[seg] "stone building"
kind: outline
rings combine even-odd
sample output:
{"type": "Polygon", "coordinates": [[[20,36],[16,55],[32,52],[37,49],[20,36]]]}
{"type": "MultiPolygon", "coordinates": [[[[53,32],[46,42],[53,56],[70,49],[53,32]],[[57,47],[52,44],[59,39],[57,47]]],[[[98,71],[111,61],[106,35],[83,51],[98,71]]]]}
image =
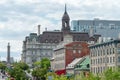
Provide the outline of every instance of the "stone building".
{"type": "Polygon", "coordinates": [[[104,72],[104,70],[106,70],[108,68],[116,69],[114,68],[119,67],[120,69],[120,40],[112,40],[110,41],[101,43],[93,45],[89,47],[90,49],[90,56],[91,62],[90,67],[90,71],[95,74],[104,72]]]}
{"type": "Polygon", "coordinates": [[[27,38],[26,36],[26,41],[23,42],[23,49],[22,53],[23,51],[22,56],[22,61],[26,63],[30,66],[32,67],[33,63],[37,61],[40,61],[42,57],[43,58],[46,58],[51,59],[53,55],[52,52],[53,54],[53,48],[55,48],[56,44],[54,43],[42,43],[38,42],[38,37],[36,33],[31,33],[27,38]]]}
{"type": "Polygon", "coordinates": [[[36,61],[40,60],[42,57],[43,59],[43,54],[44,56],[44,57],[51,58],[51,57],[53,54],[53,50],[56,46],[57,45],[62,41],[63,41],[63,37],[65,37],[62,35],[70,34],[72,36],[72,40],[75,41],[84,41],[89,43],[94,42],[98,41],[96,40],[101,36],[96,34],[92,36],[89,36],[89,34],[85,32],[72,32],[70,28],[70,19],[66,9],[66,8],[65,6],[65,11],[62,18],[62,27],[60,32],[60,30],[54,31],[44,31],[41,35],[40,32],[40,26],[38,26],[38,36],[37,33],[31,33],[29,37],[28,35],[23,42],[22,58],[22,61],[30,65],[36,61]]]}

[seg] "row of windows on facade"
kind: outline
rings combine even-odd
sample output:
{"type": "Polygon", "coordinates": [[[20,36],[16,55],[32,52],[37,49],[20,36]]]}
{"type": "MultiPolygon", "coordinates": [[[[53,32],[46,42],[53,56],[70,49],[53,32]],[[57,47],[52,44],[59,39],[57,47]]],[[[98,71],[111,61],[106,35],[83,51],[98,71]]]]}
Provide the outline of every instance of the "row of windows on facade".
{"type": "Polygon", "coordinates": [[[28,55],[37,55],[44,56],[48,56],[46,55],[51,56],[53,54],[49,52],[46,53],[42,52],[40,53],[39,51],[38,53],[36,52],[29,52],[25,54],[28,55]]]}
{"type": "Polygon", "coordinates": [[[26,46],[28,47],[26,48],[54,48],[56,46],[46,45],[47,46],[40,45],[35,45],[31,44],[26,46]]]}
{"type": "Polygon", "coordinates": [[[73,50],[73,53],[79,53],[80,55],[81,51],[82,50],[73,50]]]}
{"type": "Polygon", "coordinates": [[[90,55],[91,53],[91,57],[101,56],[114,54],[116,50],[115,48],[107,48],[109,49],[105,48],[100,48],[102,49],[98,48],[94,48],[96,49],[92,49],[90,55]]]}
{"type": "Polygon", "coordinates": [[[103,66],[101,67],[93,67],[91,68],[91,72],[95,73],[95,74],[99,73],[103,73],[106,69],[110,68],[114,69],[116,67],[112,66],[105,66],[107,67],[103,66]]]}
{"type": "Polygon", "coordinates": [[[56,38],[62,37],[59,35],[47,35],[47,37],[56,38]]]}
{"type": "Polygon", "coordinates": [[[26,60],[27,63],[31,64],[33,62],[39,61],[41,59],[39,58],[33,58],[27,57],[26,60]]]}
{"type": "MultiPolygon", "coordinates": [[[[75,32],[76,31],[89,32],[90,30],[91,29],[81,28],[83,29],[79,28],[79,29],[74,28],[75,32]]],[[[114,30],[112,29],[116,30],[120,29],[120,28],[107,28],[107,29],[111,30],[109,29],[114,30]]],[[[101,27],[99,28],[98,29],[106,29],[105,27],[101,27]]],[[[97,29],[96,27],[94,30],[94,32],[97,32],[97,29]]]]}
{"type": "Polygon", "coordinates": [[[116,46],[116,44],[114,43],[110,43],[103,45],[94,47],[94,49],[100,48],[98,49],[104,49],[115,48],[116,46]]]}
{"type": "MultiPolygon", "coordinates": [[[[110,29],[120,29],[120,26],[113,24],[106,25],[100,24],[96,25],[78,25],[78,28],[81,29],[90,29],[91,27],[103,29],[109,28],[110,29]]],[[[76,28],[75,26],[74,28],[76,28]]]]}
{"type": "MultiPolygon", "coordinates": [[[[74,53],[79,53],[80,55],[81,51],[82,50],[72,50],[72,53],[76,54],[74,53]]],[[[57,51],[55,54],[55,55],[59,55],[64,53],[64,51],[60,50],[62,51],[58,53],[57,51]]]]}
{"type": "Polygon", "coordinates": [[[114,63],[115,61],[115,57],[103,57],[101,58],[95,59],[91,59],[91,65],[93,65],[105,63],[114,63]]]}
{"type": "Polygon", "coordinates": [[[60,41],[56,40],[47,40],[46,38],[45,42],[48,43],[58,43],[60,41]]]}

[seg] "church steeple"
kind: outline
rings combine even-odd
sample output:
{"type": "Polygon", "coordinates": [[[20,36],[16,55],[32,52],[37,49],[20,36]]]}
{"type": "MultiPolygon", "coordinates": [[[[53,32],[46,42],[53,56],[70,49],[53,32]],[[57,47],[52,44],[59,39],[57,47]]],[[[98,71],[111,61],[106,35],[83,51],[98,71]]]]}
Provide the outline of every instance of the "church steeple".
{"type": "Polygon", "coordinates": [[[65,6],[65,13],[67,13],[66,8],[66,3],[65,6]]]}
{"type": "Polygon", "coordinates": [[[70,19],[68,13],[67,12],[67,8],[65,3],[65,11],[62,18],[62,31],[65,32],[70,32],[70,27],[69,23],[70,19]]]}

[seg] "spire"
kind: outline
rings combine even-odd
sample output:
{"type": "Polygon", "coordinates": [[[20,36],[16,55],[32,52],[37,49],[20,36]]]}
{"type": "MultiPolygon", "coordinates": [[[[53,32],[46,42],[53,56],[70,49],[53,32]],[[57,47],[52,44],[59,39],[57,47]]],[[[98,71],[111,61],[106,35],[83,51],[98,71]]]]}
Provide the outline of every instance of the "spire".
{"type": "Polygon", "coordinates": [[[62,19],[68,19],[69,20],[70,19],[68,14],[67,11],[67,5],[65,3],[65,11],[63,15],[62,19]]]}
{"type": "Polygon", "coordinates": [[[67,13],[67,7],[65,3],[65,13],[67,13]]]}
{"type": "Polygon", "coordinates": [[[67,8],[65,3],[65,11],[62,17],[62,31],[66,31],[69,32],[70,30],[69,22],[70,20],[69,16],[67,12],[67,8]]]}

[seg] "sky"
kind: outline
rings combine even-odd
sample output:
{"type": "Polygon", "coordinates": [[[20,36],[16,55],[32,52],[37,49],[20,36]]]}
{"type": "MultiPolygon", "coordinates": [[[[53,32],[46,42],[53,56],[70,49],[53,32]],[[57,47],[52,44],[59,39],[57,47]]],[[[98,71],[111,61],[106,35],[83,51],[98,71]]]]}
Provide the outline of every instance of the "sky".
{"type": "Polygon", "coordinates": [[[10,42],[11,48],[11,57],[15,57],[14,58],[15,61],[19,61],[21,58],[23,40],[25,40],[25,37],[29,35],[30,33],[37,32],[37,25],[41,25],[41,35],[44,30],[45,32],[45,28],[47,28],[47,30],[56,30],[61,29],[61,18],[64,12],[64,8],[65,2],[67,5],[67,11],[70,17],[71,21],[73,20],[77,20],[84,19],[84,20],[88,19],[92,20],[95,18],[105,19],[110,20],[120,20],[120,0],[79,0],[0,0],[0,60],[6,60],[7,50],[7,46],[8,42],[10,42]]]}

